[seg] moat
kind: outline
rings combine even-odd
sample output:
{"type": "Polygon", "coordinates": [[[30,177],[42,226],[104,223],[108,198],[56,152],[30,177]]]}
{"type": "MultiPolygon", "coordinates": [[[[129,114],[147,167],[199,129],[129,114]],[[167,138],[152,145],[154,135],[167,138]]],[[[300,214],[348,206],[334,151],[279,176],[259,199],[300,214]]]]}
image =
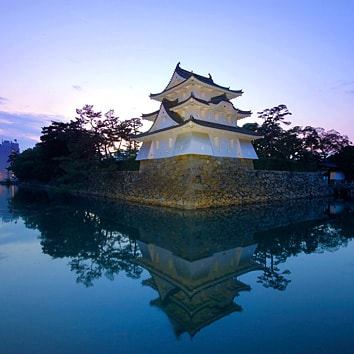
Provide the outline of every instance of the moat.
{"type": "Polygon", "coordinates": [[[60,194],[48,194],[37,190],[20,190],[15,186],[0,186],[0,299],[1,303],[0,332],[1,353],[152,353],[158,352],[179,353],[227,353],[236,351],[242,353],[351,353],[354,345],[354,242],[353,204],[323,199],[303,200],[245,207],[233,207],[203,210],[181,210],[145,207],[98,199],[77,198],[60,194]]]}

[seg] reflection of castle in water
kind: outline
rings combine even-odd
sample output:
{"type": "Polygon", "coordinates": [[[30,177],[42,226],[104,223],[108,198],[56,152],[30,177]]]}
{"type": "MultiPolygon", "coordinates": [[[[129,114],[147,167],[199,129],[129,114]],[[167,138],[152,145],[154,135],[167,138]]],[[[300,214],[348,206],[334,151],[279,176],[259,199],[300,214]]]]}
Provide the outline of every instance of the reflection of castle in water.
{"type": "Polygon", "coordinates": [[[150,303],[160,308],[167,314],[173,325],[178,336],[187,331],[192,337],[204,327],[233,312],[243,310],[234,300],[241,291],[250,291],[250,286],[240,281],[238,277],[251,271],[265,269],[252,257],[257,254],[257,260],[263,260],[262,254],[266,257],[268,253],[259,250],[259,246],[255,238],[265,231],[296,222],[323,218],[326,208],[326,203],[322,201],[312,201],[308,200],[286,205],[282,204],[247,209],[233,208],[222,210],[205,210],[192,213],[159,209],[149,213],[147,209],[134,209],[134,223],[140,237],[137,242],[142,256],[135,261],[149,272],[152,277],[142,282],[157,291],[159,296],[150,303]]]}
{"type": "Polygon", "coordinates": [[[235,238],[232,243],[234,247],[224,250],[213,250],[222,248],[222,245],[218,244],[213,240],[208,244],[203,242],[203,249],[195,247],[191,249],[189,244],[181,244],[173,250],[167,249],[149,242],[137,241],[143,257],[135,261],[150,272],[151,278],[142,282],[158,291],[159,297],[150,303],[164,310],[170,319],[177,335],[187,332],[192,336],[201,329],[211,323],[233,312],[242,310],[241,306],[234,303],[234,298],[238,296],[240,291],[250,291],[250,287],[236,279],[241,275],[261,268],[256,262],[252,261],[253,254],[257,247],[251,238],[248,240],[235,238]],[[184,257],[174,252],[184,253],[184,257]]]}
{"type": "Polygon", "coordinates": [[[168,250],[159,247],[155,245],[138,242],[143,257],[137,262],[151,273],[151,278],[142,282],[144,285],[148,285],[158,291],[159,298],[151,302],[165,311],[173,323],[176,333],[180,334],[186,331],[192,336],[202,328],[222,317],[235,311],[241,311],[242,307],[232,302],[240,291],[250,290],[249,286],[236,279],[236,277],[256,269],[261,269],[251,258],[256,248],[256,244],[243,247],[237,247],[226,251],[218,252],[207,258],[190,261],[177,256],[168,250]]]}
{"type": "Polygon", "coordinates": [[[68,257],[71,270],[77,274],[77,282],[92,287],[95,280],[103,276],[111,280],[122,271],[129,277],[136,279],[141,276],[142,267],[149,271],[151,278],[143,281],[143,284],[150,286],[158,292],[158,298],[150,303],[164,310],[173,324],[177,335],[187,332],[192,336],[202,328],[230,313],[241,310],[241,306],[234,303],[234,299],[242,290],[250,290],[249,286],[238,279],[242,274],[259,269],[258,282],[278,290],[285,290],[289,282],[288,271],[281,266],[287,258],[302,252],[309,253],[327,249],[333,250],[345,244],[352,235],[352,217],[339,219],[340,223],[327,223],[328,200],[302,200],[287,204],[283,203],[242,208],[238,207],[232,208],[189,211],[158,208],[149,208],[101,200],[42,194],[38,190],[30,191],[20,189],[11,202],[6,198],[5,214],[1,214],[0,202],[0,217],[7,214],[20,216],[28,227],[40,230],[40,240],[43,252],[55,258],[68,257]]]}

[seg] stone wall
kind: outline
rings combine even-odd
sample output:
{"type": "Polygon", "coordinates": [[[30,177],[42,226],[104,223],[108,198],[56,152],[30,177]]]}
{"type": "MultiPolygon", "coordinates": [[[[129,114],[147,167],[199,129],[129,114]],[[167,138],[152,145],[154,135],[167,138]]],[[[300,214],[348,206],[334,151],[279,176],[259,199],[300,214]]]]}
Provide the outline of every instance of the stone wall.
{"type": "Polygon", "coordinates": [[[186,155],[169,158],[141,161],[140,171],[120,172],[96,174],[91,177],[86,189],[86,193],[106,197],[147,204],[151,204],[188,209],[192,209],[247,204],[258,202],[276,201],[325,196],[330,194],[330,190],[319,172],[294,172],[254,170],[252,160],[246,159],[220,158],[201,155],[186,155]]]}

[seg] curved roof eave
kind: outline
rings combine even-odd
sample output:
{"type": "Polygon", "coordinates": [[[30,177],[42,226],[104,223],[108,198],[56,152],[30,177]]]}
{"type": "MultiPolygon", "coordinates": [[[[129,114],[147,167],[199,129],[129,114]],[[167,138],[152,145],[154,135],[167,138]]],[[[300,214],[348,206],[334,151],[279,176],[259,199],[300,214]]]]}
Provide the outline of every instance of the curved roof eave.
{"type": "Polygon", "coordinates": [[[195,123],[195,124],[203,127],[237,133],[242,135],[242,136],[254,139],[259,139],[264,136],[260,134],[243,128],[238,127],[234,127],[220,124],[208,122],[196,119],[192,117],[191,118],[176,126],[172,126],[151,132],[151,128],[149,131],[135,136],[136,139],[142,138],[166,132],[167,131],[182,128],[190,123],[195,123]]]}
{"type": "Polygon", "coordinates": [[[251,116],[252,112],[249,110],[250,111],[241,110],[237,108],[225,97],[225,99],[219,100],[215,102],[211,99],[210,101],[206,101],[198,98],[193,95],[193,92],[186,100],[182,101],[174,106],[173,106],[169,109],[172,111],[175,109],[181,108],[184,105],[188,104],[192,100],[199,104],[210,107],[210,104],[214,105],[214,107],[217,107],[226,102],[226,103],[230,104],[233,110],[238,114],[244,116],[238,119],[240,119],[245,118],[251,116]]]}
{"type": "Polygon", "coordinates": [[[199,79],[199,80],[210,84],[214,84],[214,83],[210,74],[208,78],[204,76],[197,74],[196,74],[191,71],[189,71],[180,67],[180,61],[175,68],[175,73],[176,73],[183,78],[187,79],[192,75],[199,79]]]}
{"type": "Polygon", "coordinates": [[[221,92],[228,94],[231,98],[235,98],[240,96],[244,93],[243,92],[242,90],[231,90],[230,88],[218,85],[214,83],[211,83],[206,81],[200,80],[199,75],[192,74],[185,80],[180,83],[165,90],[159,93],[154,94],[150,94],[150,98],[155,99],[160,99],[168,93],[173,91],[178,88],[180,88],[188,84],[190,81],[195,80],[199,82],[202,85],[208,86],[221,92]]]}
{"type": "MultiPolygon", "coordinates": [[[[183,76],[179,74],[178,70],[180,67],[179,68],[180,62],[178,62],[168,83],[164,90],[162,92],[166,91],[169,87],[171,85],[172,81],[175,76],[176,73],[183,78],[184,78],[183,76]]],[[[151,98],[151,93],[150,96],[151,98]]]]}
{"type": "Polygon", "coordinates": [[[185,100],[178,103],[174,106],[170,107],[170,110],[173,111],[174,109],[182,107],[184,105],[186,105],[192,101],[193,101],[197,104],[199,104],[207,106],[209,105],[209,102],[206,101],[195,97],[193,93],[191,93],[191,95],[186,99],[185,100]]]}
{"type": "Polygon", "coordinates": [[[150,114],[149,114],[152,118],[153,113],[156,113],[155,117],[154,122],[148,131],[139,135],[144,135],[153,134],[157,132],[158,131],[172,128],[176,126],[173,126],[158,130],[154,131],[151,130],[153,130],[158,117],[163,108],[164,109],[169,118],[176,123],[177,123],[177,127],[179,125],[183,124],[183,119],[176,113],[169,110],[168,103],[166,102],[162,102],[162,103],[159,110],[150,114]]]}
{"type": "Polygon", "coordinates": [[[171,110],[170,104],[168,102],[164,101],[161,106],[162,107],[164,108],[168,116],[174,121],[178,124],[182,124],[184,121],[180,116],[179,114],[172,111],[171,110]]]}
{"type": "Polygon", "coordinates": [[[252,111],[250,110],[247,111],[241,110],[237,108],[234,109],[238,112],[236,113],[238,113],[242,115],[249,116],[252,114],[252,111]]]}
{"type": "Polygon", "coordinates": [[[193,75],[196,77],[200,78],[201,81],[203,81],[213,84],[213,81],[210,75],[209,78],[197,74],[193,74],[193,72],[186,70],[180,67],[180,62],[178,62],[172,75],[166,87],[165,88],[162,92],[163,92],[170,88],[174,87],[175,86],[170,87],[170,86],[175,76],[176,73],[180,78],[185,80],[189,78],[192,74],[193,75]]]}
{"type": "Polygon", "coordinates": [[[198,125],[215,129],[228,131],[232,132],[239,133],[246,136],[253,136],[253,137],[258,139],[263,137],[264,136],[260,134],[244,128],[230,126],[201,120],[192,117],[189,121],[191,121],[197,124],[198,125]]]}
{"type": "Polygon", "coordinates": [[[209,77],[207,77],[191,72],[193,71],[188,71],[180,67],[180,63],[178,63],[175,69],[175,72],[182,77],[186,78],[186,79],[193,76],[194,77],[200,81],[209,85],[220,88],[229,92],[237,93],[242,95],[244,91],[240,90],[231,90],[230,87],[226,87],[216,84],[213,80],[211,75],[209,73],[209,77]]]}
{"type": "Polygon", "coordinates": [[[225,102],[231,105],[232,108],[238,116],[237,119],[242,119],[251,116],[252,112],[250,111],[244,111],[234,107],[234,105],[228,100],[227,99],[218,101],[219,102],[215,103],[211,100],[207,101],[197,98],[192,94],[185,100],[173,106],[170,109],[169,107],[170,111],[176,111],[184,106],[186,106],[193,101],[197,104],[210,107],[210,103],[212,106],[217,107],[221,106],[225,102]]]}
{"type": "Polygon", "coordinates": [[[140,115],[142,116],[140,117],[145,120],[154,121],[156,118],[160,110],[158,110],[156,111],[150,113],[140,115]]]}
{"type": "Polygon", "coordinates": [[[228,100],[222,100],[224,101],[220,101],[217,103],[210,102],[216,107],[218,107],[225,103],[225,102],[231,105],[231,109],[239,116],[244,116],[236,119],[240,119],[248,117],[253,113],[250,111],[244,111],[237,108],[228,100]]]}

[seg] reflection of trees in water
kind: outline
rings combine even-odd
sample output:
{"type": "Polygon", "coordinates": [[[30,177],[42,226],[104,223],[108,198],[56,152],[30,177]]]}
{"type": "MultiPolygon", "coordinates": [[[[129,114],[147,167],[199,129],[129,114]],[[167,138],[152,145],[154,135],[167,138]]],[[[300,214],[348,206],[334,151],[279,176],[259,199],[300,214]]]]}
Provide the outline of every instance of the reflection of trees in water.
{"type": "Polygon", "coordinates": [[[305,211],[303,205],[292,205],[286,209],[285,205],[265,207],[245,210],[228,208],[224,210],[200,210],[193,213],[155,208],[150,209],[117,203],[104,200],[75,198],[60,194],[55,196],[39,191],[20,190],[15,196],[11,206],[13,213],[22,217],[27,227],[39,230],[41,243],[44,252],[55,258],[68,257],[71,270],[77,274],[77,281],[88,286],[103,275],[112,280],[115,275],[122,271],[130,277],[138,278],[143,270],[131,261],[141,255],[135,240],[139,239],[165,248],[190,260],[194,260],[196,253],[201,258],[246,243],[257,243],[258,247],[254,256],[255,260],[264,266],[264,271],[258,280],[265,286],[281,290],[285,290],[290,281],[288,276],[290,271],[281,267],[289,257],[302,253],[333,251],[345,246],[353,236],[354,224],[352,211],[329,219],[319,212],[327,205],[312,201],[305,211]],[[317,221],[293,222],[302,220],[309,215],[312,219],[321,214],[322,220],[317,221]]]}
{"type": "Polygon", "coordinates": [[[97,243],[96,247],[92,250],[84,249],[75,256],[69,263],[71,270],[77,274],[77,282],[82,283],[87,286],[93,286],[93,280],[98,279],[104,275],[110,280],[114,280],[115,275],[122,271],[125,272],[128,277],[138,278],[143,270],[130,261],[138,256],[139,252],[136,242],[127,236],[120,233],[104,230],[97,231],[103,235],[101,242],[97,243]]]}
{"type": "Polygon", "coordinates": [[[352,215],[344,214],[331,219],[293,224],[289,226],[258,233],[255,234],[255,239],[258,244],[254,259],[264,266],[263,274],[258,277],[258,282],[263,284],[266,287],[271,287],[278,290],[285,290],[291,280],[286,277],[291,272],[287,269],[281,270],[280,265],[285,262],[289,257],[297,255],[301,253],[309,254],[314,253],[333,252],[348,245],[349,240],[353,237],[354,224],[352,215]]]}
{"type": "MultiPolygon", "coordinates": [[[[47,194],[38,191],[34,194],[27,191],[16,195],[16,207],[25,222],[26,227],[40,230],[40,237],[43,252],[50,255],[54,258],[70,257],[69,266],[77,275],[77,282],[92,286],[94,281],[104,275],[111,280],[121,271],[125,272],[129,277],[138,278],[142,272],[141,268],[132,263],[131,259],[136,257],[140,254],[136,243],[136,231],[118,223],[112,219],[112,211],[100,209],[100,205],[91,204],[69,197],[59,196],[59,198],[49,199],[47,194]]],[[[114,210],[118,213],[122,210],[114,210]]]]}

